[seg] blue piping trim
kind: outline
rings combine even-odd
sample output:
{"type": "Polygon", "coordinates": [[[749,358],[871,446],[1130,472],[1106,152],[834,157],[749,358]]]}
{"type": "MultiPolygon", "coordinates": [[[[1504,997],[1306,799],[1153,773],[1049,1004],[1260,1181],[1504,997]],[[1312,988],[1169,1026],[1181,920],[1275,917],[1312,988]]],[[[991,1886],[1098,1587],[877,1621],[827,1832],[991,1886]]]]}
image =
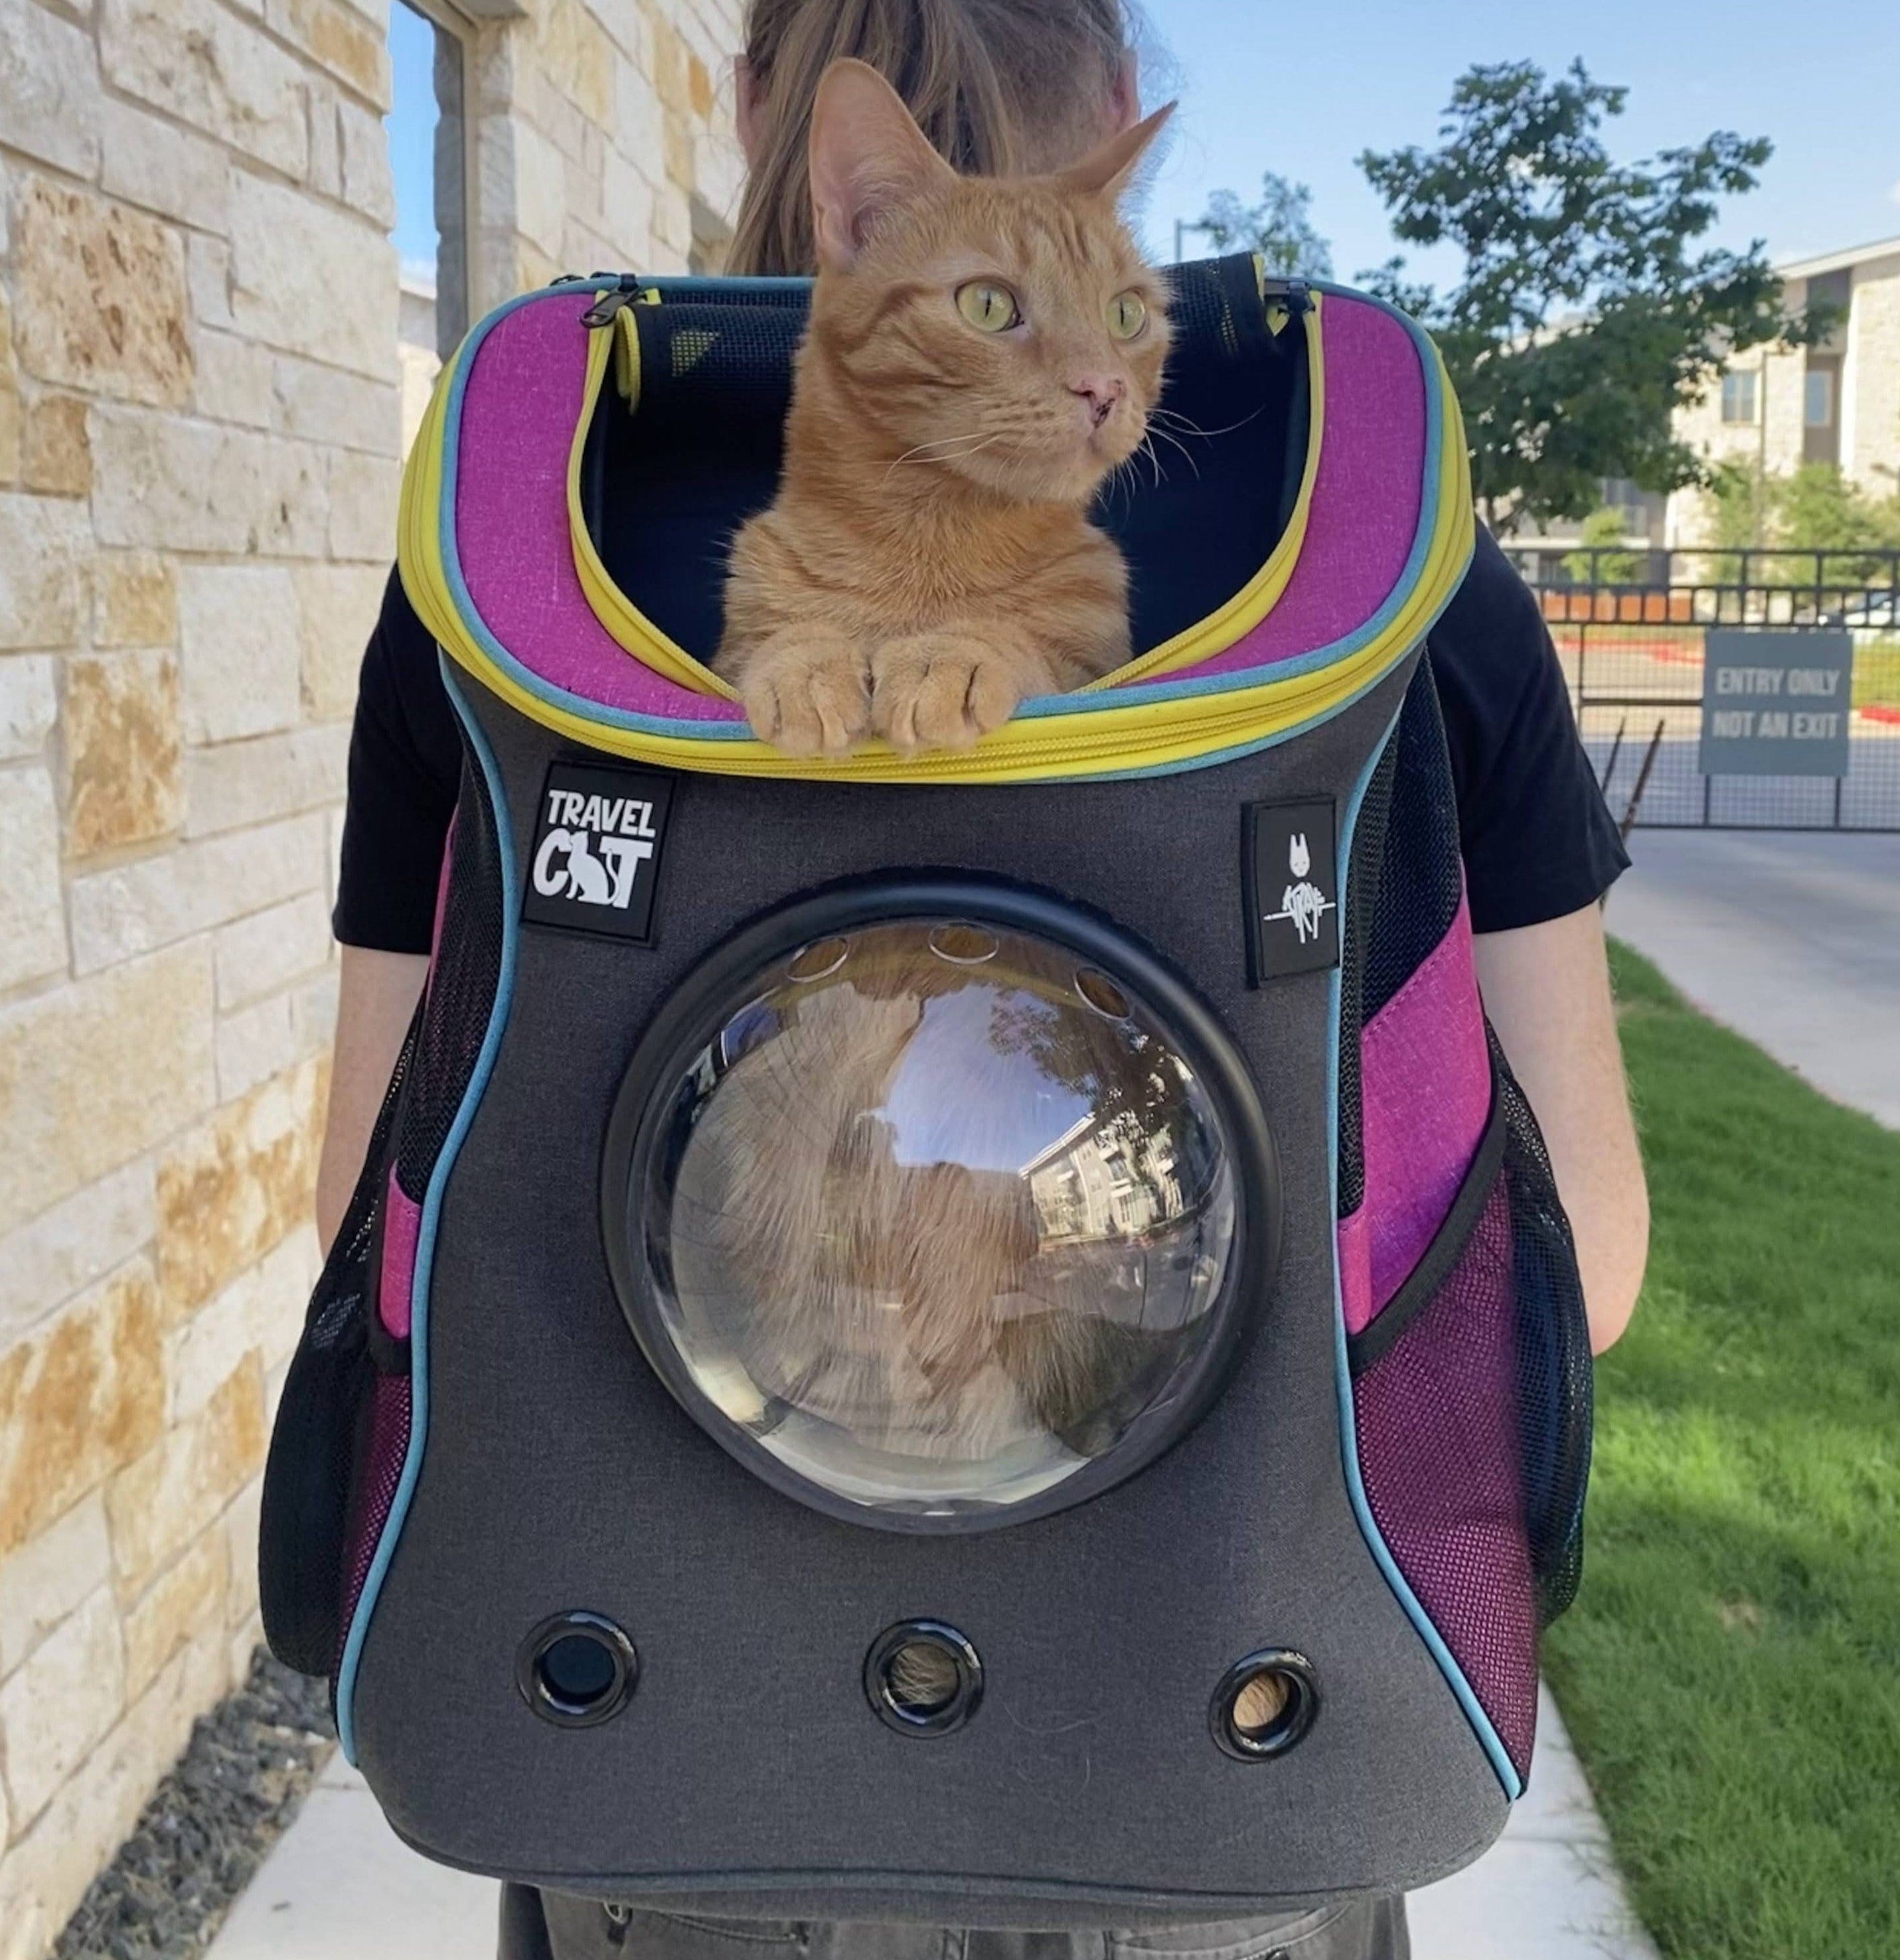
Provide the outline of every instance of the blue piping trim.
{"type": "MultiPolygon", "coordinates": [[[[1364,1539],[1387,1583],[1446,1680],[1506,1792],[1513,1803],[1524,1787],[1508,1753],[1462,1671],[1392,1558],[1373,1516],[1360,1470],[1336,1239],[1333,1260],[1336,1382],[1343,1470],[1348,1495],[1364,1539]]],[[[1338,1088],[1342,970],[1336,966],[1331,975],[1328,1068],[1328,1111],[1332,1216],[1338,1217],[1338,1088]]],[[[1360,810],[1376,767],[1398,724],[1396,714],[1351,794],[1341,845],[1339,909],[1346,916],[1352,844],[1360,810]]]]}
{"type": "MultiPolygon", "coordinates": [[[[466,382],[486,336],[516,308],[555,295],[597,289],[599,282],[581,281],[521,294],[494,310],[472,329],[456,358],[446,414],[441,506],[438,515],[443,567],[463,623],[489,657],[520,686],[551,705],[600,724],[653,734],[711,740],[743,740],[752,732],[746,722],[651,715],[608,706],[552,684],[521,663],[495,637],[476,609],[461,573],[454,520],[459,475],[460,427],[466,382]]],[[[1407,562],[1394,588],[1373,616],[1342,639],[1273,664],[1273,678],[1289,678],[1335,665],[1366,644],[1388,624],[1419,574],[1437,527],[1445,421],[1443,394],[1429,339],[1413,320],[1384,301],[1345,287],[1322,284],[1320,289],[1373,307],[1402,324],[1414,343],[1425,380],[1427,428],[1420,519],[1407,562]]],[[[1017,718],[1033,719],[1233,690],[1261,683],[1262,669],[1249,668],[1226,674],[1038,698],[1020,705],[1017,718]]],[[[1336,703],[1326,715],[1254,743],[1144,769],[1071,776],[1067,781],[1115,780],[1201,768],[1270,746],[1343,711],[1350,702],[1336,703]]]]}
{"type": "Polygon", "coordinates": [[[422,1211],[411,1295],[412,1407],[409,1433],[403,1472],[352,1622],[339,1671],[336,1707],[339,1742],[346,1761],[356,1764],[353,1699],[356,1676],[369,1625],[419,1477],[426,1440],[429,1406],[429,1296],[436,1239],[445,1187],[490,1077],[511,1006],[517,935],[517,892],[511,829],[499,769],[485,736],[459,689],[446,657],[439,655],[445,686],[479,761],[495,822],[501,877],[503,941],[495,999],[471,1077],[434,1166],[422,1211]]]}

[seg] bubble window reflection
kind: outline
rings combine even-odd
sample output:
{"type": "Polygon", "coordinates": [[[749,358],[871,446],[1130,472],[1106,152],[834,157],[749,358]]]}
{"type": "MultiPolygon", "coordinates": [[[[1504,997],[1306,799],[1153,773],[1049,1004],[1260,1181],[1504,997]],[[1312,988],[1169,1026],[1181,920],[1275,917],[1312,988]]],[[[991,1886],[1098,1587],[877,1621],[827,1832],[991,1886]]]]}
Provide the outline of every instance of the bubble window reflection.
{"type": "Polygon", "coordinates": [[[725,1423],[836,1507],[921,1520],[1007,1517],[1114,1454],[1180,1398],[1226,1322],[1240,1229],[1236,1154],[1221,1096],[1200,1078],[1160,1009],[1108,963],[1036,934],[969,918],[929,917],[863,924],[788,947],[714,1007],[713,1031],[676,1055],[654,1087],[659,1134],[631,1210],[641,1221],[643,1343],[661,1342],[712,1424],[725,1423]]]}

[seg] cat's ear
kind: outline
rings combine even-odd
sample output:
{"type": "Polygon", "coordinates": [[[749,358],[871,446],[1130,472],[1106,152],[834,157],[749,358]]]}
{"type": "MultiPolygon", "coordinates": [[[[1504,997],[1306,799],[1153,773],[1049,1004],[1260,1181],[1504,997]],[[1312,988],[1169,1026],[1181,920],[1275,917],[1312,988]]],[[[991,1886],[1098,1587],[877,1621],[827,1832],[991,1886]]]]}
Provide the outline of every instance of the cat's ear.
{"type": "Polygon", "coordinates": [[[1112,199],[1119,198],[1128,186],[1141,160],[1175,109],[1176,103],[1170,102],[1138,123],[1120,132],[1058,175],[1058,181],[1067,188],[1086,195],[1106,194],[1112,199]]]}
{"type": "Polygon", "coordinates": [[[855,261],[875,220],[883,214],[956,178],[954,170],[930,145],[898,94],[877,71],[863,62],[845,58],[832,63],[820,80],[813,107],[809,159],[816,241],[820,265],[829,269],[846,269],[855,261]]]}

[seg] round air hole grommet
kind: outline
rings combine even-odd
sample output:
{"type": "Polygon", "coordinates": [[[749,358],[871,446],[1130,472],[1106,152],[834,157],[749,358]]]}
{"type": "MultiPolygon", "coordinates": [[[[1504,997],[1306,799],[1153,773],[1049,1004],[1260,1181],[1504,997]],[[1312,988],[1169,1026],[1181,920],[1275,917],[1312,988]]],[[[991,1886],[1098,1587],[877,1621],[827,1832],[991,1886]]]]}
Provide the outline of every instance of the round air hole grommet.
{"type": "Polygon", "coordinates": [[[863,1676],[867,1698],[882,1722],[899,1733],[910,1736],[944,1736],[965,1725],[977,1711],[983,1692],[983,1665],[972,1643],[956,1628],[940,1621],[918,1619],[897,1623],[881,1634],[866,1655],[863,1676]]]}
{"type": "Polygon", "coordinates": [[[635,1691],[639,1672],[638,1654],[630,1638],[616,1623],[603,1615],[584,1610],[572,1610],[552,1616],[535,1628],[521,1644],[517,1658],[516,1683],[529,1706],[539,1717],[559,1727],[581,1728],[597,1726],[620,1712],[635,1691]]]}
{"type": "Polygon", "coordinates": [[[842,967],[850,952],[848,941],[842,937],[832,937],[811,942],[799,950],[787,964],[788,977],[797,982],[807,985],[826,978],[842,967]]]}
{"type": "Polygon", "coordinates": [[[1274,1759],[1293,1749],[1310,1731],[1319,1710],[1320,1697],[1316,1672],[1306,1657],[1289,1649],[1264,1649],[1249,1654],[1229,1669],[1217,1685],[1210,1705],[1210,1727],[1214,1742],[1224,1752],[1236,1761],[1252,1763],[1274,1759]]]}
{"type": "Polygon", "coordinates": [[[1084,967],[1077,971],[1073,983],[1077,996],[1090,1007],[1110,1021],[1128,1020],[1131,1009],[1127,996],[1115,982],[1098,969],[1084,967]]]}
{"type": "Polygon", "coordinates": [[[996,934],[984,926],[968,921],[953,920],[938,924],[931,932],[928,941],[933,954],[953,965],[965,966],[980,966],[995,958],[1001,947],[996,934]]]}

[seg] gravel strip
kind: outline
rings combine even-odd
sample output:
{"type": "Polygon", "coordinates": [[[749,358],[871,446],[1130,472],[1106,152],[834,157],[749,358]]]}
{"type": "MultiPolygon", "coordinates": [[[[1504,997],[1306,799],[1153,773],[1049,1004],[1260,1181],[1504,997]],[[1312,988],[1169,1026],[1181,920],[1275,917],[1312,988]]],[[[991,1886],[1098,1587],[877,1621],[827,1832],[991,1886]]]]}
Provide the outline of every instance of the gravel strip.
{"type": "Polygon", "coordinates": [[[112,1863],[94,1881],[53,1949],[53,1960],[193,1960],[208,1948],[230,1908],[298,1810],[335,1744],[326,1683],[291,1673],[259,1648],[244,1685],[196,1723],[185,1753],[159,1785],[112,1863]]]}

